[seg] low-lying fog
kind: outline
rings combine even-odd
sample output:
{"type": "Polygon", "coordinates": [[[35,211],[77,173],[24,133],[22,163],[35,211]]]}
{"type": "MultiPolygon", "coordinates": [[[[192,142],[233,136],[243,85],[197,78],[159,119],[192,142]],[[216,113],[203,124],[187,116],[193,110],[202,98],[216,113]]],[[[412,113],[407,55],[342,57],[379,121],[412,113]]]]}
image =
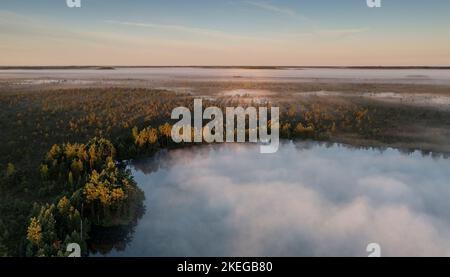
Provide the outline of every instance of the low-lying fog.
{"type": "Polygon", "coordinates": [[[271,155],[260,154],[257,146],[232,144],[217,146],[208,146],[165,152],[152,159],[136,162],[133,167],[133,174],[146,195],[146,213],[139,221],[131,241],[124,251],[111,251],[110,256],[367,256],[366,245],[373,242],[380,243],[383,256],[421,256],[450,255],[450,159],[426,157],[417,152],[408,155],[392,149],[382,152],[378,150],[359,150],[337,145],[328,146],[311,143],[298,143],[284,142],[278,153],[271,155]]]}

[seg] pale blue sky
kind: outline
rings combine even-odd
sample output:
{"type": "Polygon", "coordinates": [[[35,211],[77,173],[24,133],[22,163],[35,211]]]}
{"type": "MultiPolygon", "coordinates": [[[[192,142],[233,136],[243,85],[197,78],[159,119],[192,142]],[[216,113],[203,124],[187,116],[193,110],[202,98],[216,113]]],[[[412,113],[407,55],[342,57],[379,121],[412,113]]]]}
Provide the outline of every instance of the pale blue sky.
{"type": "Polygon", "coordinates": [[[191,0],[82,0],[82,8],[69,9],[63,0],[1,0],[0,8],[0,65],[67,65],[71,64],[138,65],[450,65],[450,1],[446,0],[383,0],[381,9],[368,9],[365,0],[348,0],[344,1],[326,0],[191,0]]]}

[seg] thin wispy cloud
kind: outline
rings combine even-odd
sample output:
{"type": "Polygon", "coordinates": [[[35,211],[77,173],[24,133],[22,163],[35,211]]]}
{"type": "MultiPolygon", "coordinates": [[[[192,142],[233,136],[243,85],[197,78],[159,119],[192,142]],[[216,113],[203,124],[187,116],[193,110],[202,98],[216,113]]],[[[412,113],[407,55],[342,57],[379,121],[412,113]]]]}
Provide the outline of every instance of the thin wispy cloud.
{"type": "Polygon", "coordinates": [[[369,30],[369,28],[350,28],[346,29],[314,29],[309,32],[297,33],[286,33],[281,35],[286,39],[303,39],[307,38],[326,39],[331,39],[347,37],[360,34],[365,32],[369,30]]]}
{"type": "Polygon", "coordinates": [[[297,16],[297,13],[293,10],[289,8],[282,7],[267,3],[263,2],[251,1],[245,1],[246,4],[251,5],[258,8],[266,11],[273,12],[280,14],[287,15],[292,17],[297,16]]]}
{"type": "Polygon", "coordinates": [[[226,39],[238,39],[236,40],[245,39],[254,39],[254,38],[246,36],[235,35],[220,31],[209,29],[193,27],[183,25],[161,24],[153,23],[133,22],[127,21],[105,20],[106,23],[123,25],[126,26],[131,26],[144,28],[148,28],[173,31],[187,33],[204,36],[215,37],[226,39]]]}
{"type": "Polygon", "coordinates": [[[87,30],[67,28],[63,26],[52,24],[43,20],[39,20],[33,17],[23,15],[18,13],[0,10],[0,28],[2,31],[0,34],[0,40],[5,41],[3,48],[6,44],[11,49],[21,48],[22,49],[34,49],[35,44],[31,43],[24,43],[27,41],[36,41],[58,42],[54,45],[63,45],[67,43],[80,43],[101,46],[122,45],[129,45],[133,43],[143,43],[146,41],[138,37],[119,35],[115,33],[97,29],[87,30]]]}
{"type": "Polygon", "coordinates": [[[322,36],[333,37],[344,37],[361,33],[368,31],[368,28],[353,28],[349,29],[325,29],[317,30],[315,33],[322,36]]]}

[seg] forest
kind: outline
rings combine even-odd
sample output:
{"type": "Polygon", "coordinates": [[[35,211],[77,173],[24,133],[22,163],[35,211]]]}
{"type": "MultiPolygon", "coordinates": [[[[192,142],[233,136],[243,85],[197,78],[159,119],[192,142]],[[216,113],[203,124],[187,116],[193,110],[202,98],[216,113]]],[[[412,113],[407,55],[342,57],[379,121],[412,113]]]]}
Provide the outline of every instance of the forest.
{"type": "MultiPolygon", "coordinates": [[[[0,222],[0,256],[66,256],[66,244],[74,242],[81,244],[83,256],[89,253],[89,237],[94,237],[97,227],[124,226],[135,222],[145,208],[142,204],[144,196],[129,172],[126,161],[152,155],[160,149],[182,147],[187,145],[174,143],[171,138],[171,130],[174,123],[170,118],[174,107],[187,107],[192,110],[194,96],[161,89],[107,87],[109,88],[96,88],[41,89],[32,91],[4,90],[0,95],[0,222]]],[[[280,137],[287,139],[311,139],[321,141],[338,141],[341,136],[389,142],[394,138],[389,132],[390,124],[401,116],[403,111],[385,108],[371,104],[355,103],[325,108],[318,104],[291,103],[280,103],[280,137]]],[[[270,107],[274,103],[242,102],[238,97],[226,98],[204,99],[204,107],[215,106],[225,111],[225,107],[246,106],[259,106],[270,107]]],[[[423,110],[424,116],[436,116],[434,111],[423,110]]]]}

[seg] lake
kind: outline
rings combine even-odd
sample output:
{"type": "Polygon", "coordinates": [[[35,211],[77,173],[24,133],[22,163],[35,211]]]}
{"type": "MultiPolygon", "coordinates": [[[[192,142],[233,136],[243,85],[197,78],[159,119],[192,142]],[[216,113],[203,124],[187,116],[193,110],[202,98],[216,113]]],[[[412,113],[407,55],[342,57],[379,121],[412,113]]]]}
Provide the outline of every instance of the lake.
{"type": "Polygon", "coordinates": [[[392,149],[359,149],[336,144],[322,144],[310,142],[284,142],[276,154],[260,154],[258,145],[234,144],[212,145],[160,152],[155,157],[134,162],[131,167],[134,177],[145,193],[146,212],[130,232],[126,240],[116,244],[112,250],[102,251],[105,256],[367,256],[366,246],[373,242],[380,244],[383,256],[450,256],[450,160],[423,154],[419,152],[405,153],[392,149]]]}

